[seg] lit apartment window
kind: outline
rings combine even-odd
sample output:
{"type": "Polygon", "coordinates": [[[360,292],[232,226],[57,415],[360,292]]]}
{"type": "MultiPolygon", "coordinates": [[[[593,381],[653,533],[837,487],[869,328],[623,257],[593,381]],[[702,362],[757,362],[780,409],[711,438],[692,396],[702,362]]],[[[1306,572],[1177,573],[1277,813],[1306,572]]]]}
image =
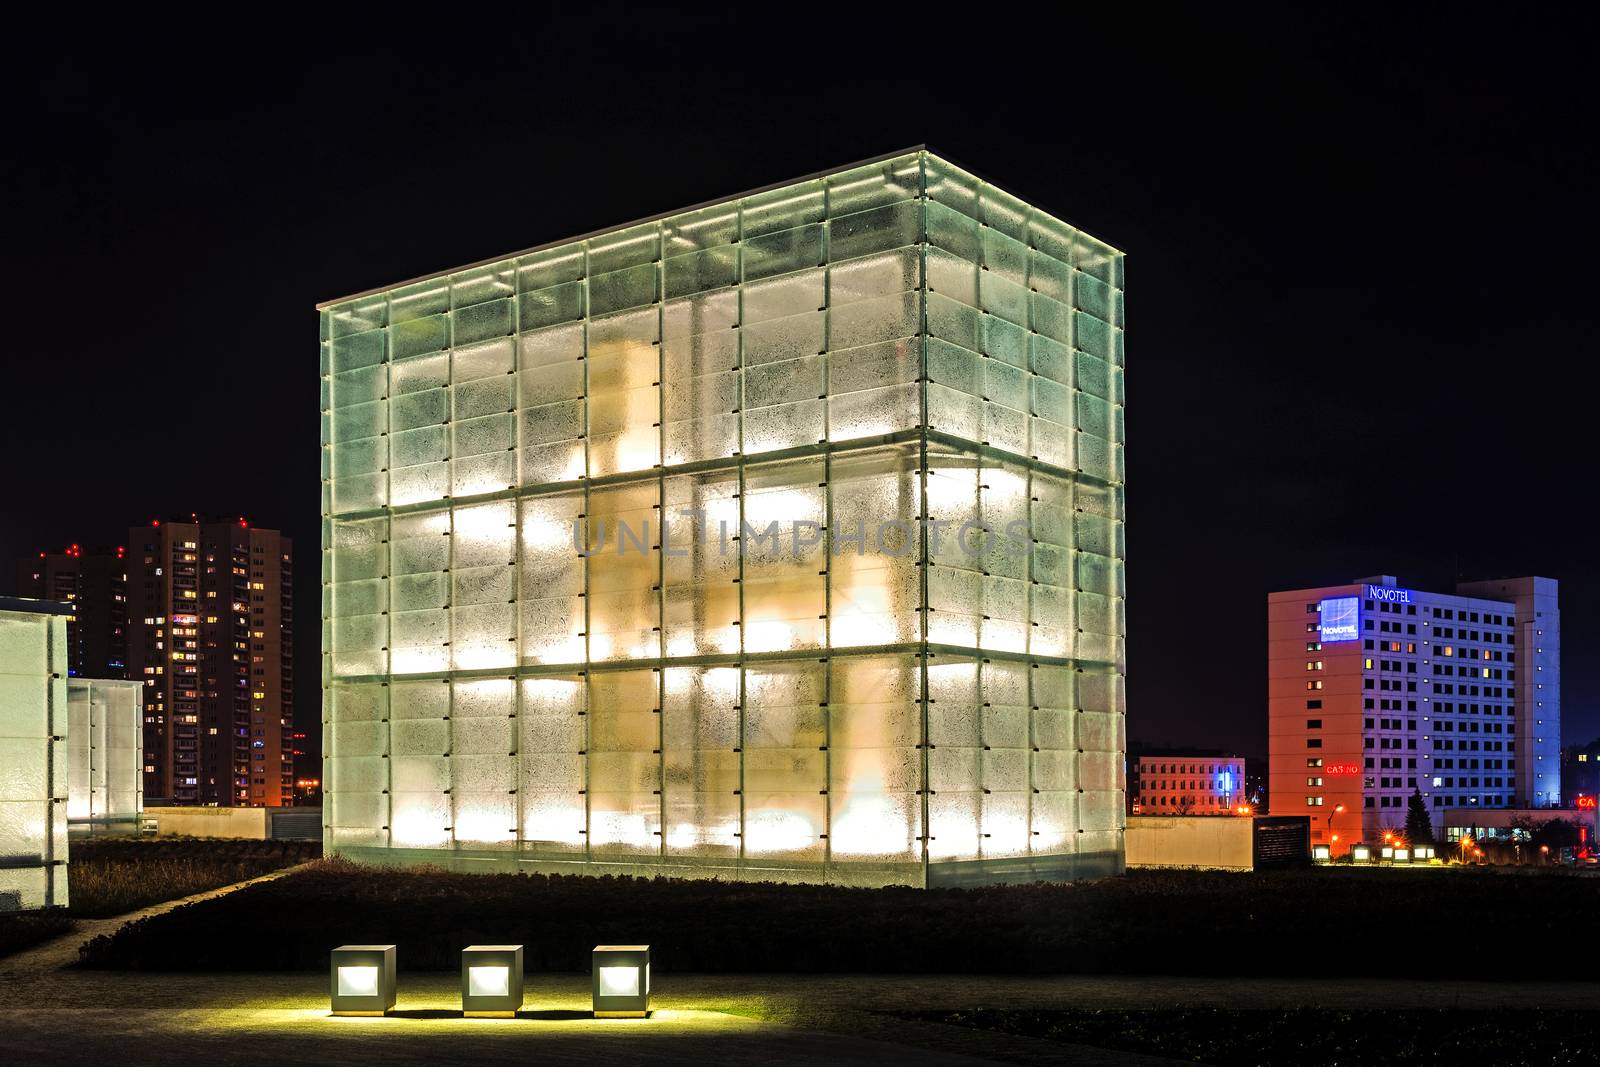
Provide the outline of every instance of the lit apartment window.
{"type": "Polygon", "coordinates": [[[1307,796],[1306,801],[1308,806],[1318,807],[1323,806],[1323,796],[1307,796]]]}
{"type": "Polygon", "coordinates": [[[1323,684],[1322,680],[1311,680],[1306,683],[1307,690],[1323,690],[1323,684]]]}

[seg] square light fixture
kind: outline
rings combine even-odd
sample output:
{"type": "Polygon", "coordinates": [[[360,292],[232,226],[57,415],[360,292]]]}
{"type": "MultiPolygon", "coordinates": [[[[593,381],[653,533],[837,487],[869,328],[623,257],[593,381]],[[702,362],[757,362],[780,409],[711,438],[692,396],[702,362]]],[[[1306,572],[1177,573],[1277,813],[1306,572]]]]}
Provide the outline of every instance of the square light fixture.
{"type": "Polygon", "coordinates": [[[1329,845],[1314,845],[1312,848],[1312,856],[1313,860],[1324,861],[1331,859],[1331,853],[1329,845]]]}
{"type": "Polygon", "coordinates": [[[649,945],[619,946],[601,945],[594,948],[592,958],[593,982],[593,1015],[598,1018],[643,1018],[649,1014],[650,977],[650,949],[649,945]]]}
{"type": "Polygon", "coordinates": [[[523,1004],[524,990],[523,945],[473,945],[462,950],[462,1012],[467,1017],[513,1017],[523,1004]]]}
{"type": "Polygon", "coordinates": [[[1398,847],[1393,850],[1393,860],[1397,863],[1407,863],[1411,861],[1411,849],[1404,847],[1398,847]]]}
{"type": "Polygon", "coordinates": [[[392,945],[346,945],[333,950],[331,957],[331,1008],[334,1015],[381,1016],[394,1007],[396,1000],[396,947],[392,945]]]}
{"type": "Polygon", "coordinates": [[[1357,845],[1352,847],[1352,856],[1353,862],[1364,863],[1371,862],[1372,856],[1371,848],[1366,845],[1357,845]]]}

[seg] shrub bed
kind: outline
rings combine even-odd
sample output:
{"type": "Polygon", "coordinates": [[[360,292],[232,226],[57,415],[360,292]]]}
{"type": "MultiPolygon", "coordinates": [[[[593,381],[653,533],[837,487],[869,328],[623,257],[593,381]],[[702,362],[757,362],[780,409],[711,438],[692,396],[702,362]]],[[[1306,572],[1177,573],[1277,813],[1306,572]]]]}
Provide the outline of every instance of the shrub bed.
{"type": "Polygon", "coordinates": [[[60,909],[50,911],[17,913],[0,915],[0,957],[31,947],[71,931],[76,925],[70,916],[60,909]]]}
{"type": "Polygon", "coordinates": [[[1590,979],[1590,966],[1582,954],[1550,951],[1571,938],[1572,923],[1600,906],[1600,880],[1564,874],[1517,876],[1482,870],[1420,871],[1314,869],[1268,873],[1142,872],[1091,883],[994,887],[970,890],[856,889],[651,879],[468,874],[367,868],[327,860],[302,873],[135,923],[85,946],[84,960],[95,967],[166,970],[320,970],[331,948],[343,943],[396,943],[405,969],[455,970],[460,948],[472,943],[522,943],[529,970],[586,970],[593,944],[649,942],[662,969],[709,972],[933,972],[1438,976],[1437,953],[1394,950],[1395,942],[1470,944],[1451,958],[1452,977],[1590,979]]]}

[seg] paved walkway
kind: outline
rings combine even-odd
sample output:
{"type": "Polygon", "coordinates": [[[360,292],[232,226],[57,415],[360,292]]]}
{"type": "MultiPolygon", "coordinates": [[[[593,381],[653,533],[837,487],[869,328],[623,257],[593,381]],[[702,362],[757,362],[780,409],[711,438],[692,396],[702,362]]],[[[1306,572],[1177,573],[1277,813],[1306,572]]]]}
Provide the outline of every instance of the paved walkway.
{"type": "Polygon", "coordinates": [[[666,976],[647,1020],[597,1020],[590,1018],[587,975],[531,975],[527,990],[529,1010],[516,1020],[460,1019],[457,975],[402,973],[398,1009],[387,1018],[332,1018],[327,1010],[327,977],[307,974],[164,975],[70,970],[0,977],[0,1003],[16,1007],[0,1018],[0,1060],[44,1064],[108,1061],[120,1067],[170,1062],[175,1053],[215,1064],[330,1063],[440,1064],[449,1062],[592,1064],[598,1062],[676,1064],[819,1063],[927,1064],[939,1067],[999,1062],[1154,1067],[1171,1061],[945,1026],[906,1022],[866,1008],[900,1006],[892,987],[878,988],[869,1002],[853,1003],[846,978],[815,986],[786,977],[666,976]],[[827,990],[821,1009],[809,1005],[812,991],[827,990]]]}
{"type": "MultiPolygon", "coordinates": [[[[579,974],[533,974],[527,981],[527,1012],[517,1020],[460,1019],[457,975],[401,973],[398,1011],[386,1019],[334,1019],[327,1012],[327,976],[307,973],[194,975],[91,971],[75,967],[79,943],[130,921],[291,873],[292,869],[113,919],[82,921],[78,932],[0,961],[0,1063],[57,1064],[104,1061],[123,1067],[198,1058],[221,1067],[262,1062],[428,1064],[455,1062],[523,1063],[532,1058],[554,1063],[848,1063],[957,1065],[989,1062],[1140,1067],[1175,1061],[897,1019],[890,1011],[970,1008],[1141,1009],[1193,1006],[1259,1009],[1311,1006],[1329,1008],[1600,1009],[1600,984],[1573,983],[1066,976],[685,975],[657,972],[654,1015],[648,1020],[594,1020],[588,1016],[589,977],[579,974]]],[[[272,937],[273,930],[246,931],[240,937],[272,937]]]]}

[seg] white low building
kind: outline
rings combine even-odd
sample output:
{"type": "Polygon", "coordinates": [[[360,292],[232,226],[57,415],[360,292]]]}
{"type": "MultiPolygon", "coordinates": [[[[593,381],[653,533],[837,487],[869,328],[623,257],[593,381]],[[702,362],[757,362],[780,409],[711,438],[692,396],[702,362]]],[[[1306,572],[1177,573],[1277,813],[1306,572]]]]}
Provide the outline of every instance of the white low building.
{"type": "Polygon", "coordinates": [[[67,784],[65,736],[68,732],[66,680],[66,606],[50,602],[0,598],[0,913],[63,906],[68,904],[66,810],[67,784]]]}
{"type": "Polygon", "coordinates": [[[144,686],[141,681],[73,678],[67,679],[68,733],[68,791],[67,812],[69,827],[75,832],[120,831],[137,833],[143,802],[141,694],[144,686]]]}

